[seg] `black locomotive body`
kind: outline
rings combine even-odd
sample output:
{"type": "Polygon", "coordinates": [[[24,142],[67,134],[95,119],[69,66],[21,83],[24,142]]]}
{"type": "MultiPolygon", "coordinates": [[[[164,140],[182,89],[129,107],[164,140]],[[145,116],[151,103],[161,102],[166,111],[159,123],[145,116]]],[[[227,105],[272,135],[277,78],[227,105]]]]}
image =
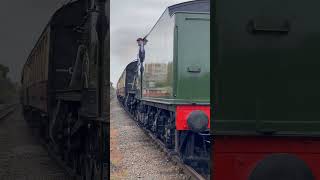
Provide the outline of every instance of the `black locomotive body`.
{"type": "MultiPolygon", "coordinates": [[[[135,81],[137,73],[138,61],[136,60],[127,65],[120,78],[118,83],[117,84],[116,93],[119,101],[121,102],[128,107],[131,107],[135,97],[136,92],[135,81]]],[[[130,110],[133,108],[127,108],[130,110]]]]}
{"type": "Polygon", "coordinates": [[[106,122],[102,122],[106,114],[106,108],[102,102],[106,99],[108,86],[102,79],[108,79],[103,72],[101,67],[106,64],[107,57],[106,52],[108,24],[105,11],[106,3],[104,0],[77,0],[69,3],[57,10],[48,23],[30,54],[23,68],[21,81],[22,87],[22,102],[24,114],[28,122],[38,127],[40,131],[40,135],[52,150],[61,157],[64,162],[73,169],[76,174],[81,175],[87,179],[94,179],[102,176],[102,166],[107,164],[102,163],[102,153],[107,151],[106,146],[107,142],[102,139],[106,134],[106,122]]]}

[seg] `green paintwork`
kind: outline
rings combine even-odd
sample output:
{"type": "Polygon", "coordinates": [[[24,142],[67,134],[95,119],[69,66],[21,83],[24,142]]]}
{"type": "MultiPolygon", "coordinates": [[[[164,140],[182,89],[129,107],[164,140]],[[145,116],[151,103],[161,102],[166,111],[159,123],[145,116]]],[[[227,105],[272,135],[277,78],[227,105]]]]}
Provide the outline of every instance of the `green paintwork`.
{"type": "Polygon", "coordinates": [[[224,0],[222,1],[214,1],[215,12],[213,37],[212,90],[213,120],[211,126],[214,134],[232,135],[289,135],[320,136],[320,130],[320,55],[319,51],[320,33],[320,25],[313,19],[319,15],[320,1],[312,1],[305,3],[297,0],[276,2],[248,0],[238,1],[224,0]]]}
{"type": "MultiPolygon", "coordinates": [[[[165,83],[172,89],[169,96],[156,96],[150,97],[143,96],[143,100],[152,101],[167,104],[188,104],[192,103],[199,104],[210,104],[210,16],[209,14],[178,12],[171,17],[167,22],[174,22],[166,24],[171,26],[173,35],[172,42],[171,51],[164,50],[160,48],[156,49],[161,52],[162,57],[166,52],[170,58],[172,55],[173,62],[169,58],[165,61],[169,70],[167,74],[167,80],[165,83]]],[[[146,55],[145,64],[152,63],[151,60],[155,61],[156,58],[148,58],[148,54],[151,54],[151,50],[155,50],[154,48],[148,48],[152,42],[150,39],[157,39],[151,36],[147,45],[146,46],[146,55]]],[[[154,85],[159,88],[164,85],[160,83],[154,85]]],[[[144,84],[144,89],[152,89],[144,84]]],[[[163,35],[162,38],[166,38],[163,35]]]]}
{"type": "Polygon", "coordinates": [[[176,36],[177,34],[176,43],[177,51],[175,51],[177,60],[175,63],[176,67],[175,76],[176,87],[175,90],[176,99],[190,100],[195,101],[202,101],[209,102],[210,96],[210,19],[209,14],[199,14],[177,13],[175,18],[176,26],[176,36]]]}

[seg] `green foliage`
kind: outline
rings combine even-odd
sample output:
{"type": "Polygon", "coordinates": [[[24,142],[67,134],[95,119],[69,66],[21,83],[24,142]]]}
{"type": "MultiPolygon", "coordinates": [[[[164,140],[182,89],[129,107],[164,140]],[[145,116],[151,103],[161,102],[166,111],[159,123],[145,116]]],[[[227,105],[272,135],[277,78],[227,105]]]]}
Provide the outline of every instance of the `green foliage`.
{"type": "Polygon", "coordinates": [[[9,73],[9,68],[1,64],[0,65],[0,78],[6,78],[7,76],[8,71],[9,73]]]}
{"type": "Polygon", "coordinates": [[[17,100],[18,94],[18,85],[17,83],[13,83],[8,77],[7,79],[7,75],[9,71],[9,68],[1,64],[0,65],[0,104],[5,103],[9,103],[15,100],[17,100]]]}

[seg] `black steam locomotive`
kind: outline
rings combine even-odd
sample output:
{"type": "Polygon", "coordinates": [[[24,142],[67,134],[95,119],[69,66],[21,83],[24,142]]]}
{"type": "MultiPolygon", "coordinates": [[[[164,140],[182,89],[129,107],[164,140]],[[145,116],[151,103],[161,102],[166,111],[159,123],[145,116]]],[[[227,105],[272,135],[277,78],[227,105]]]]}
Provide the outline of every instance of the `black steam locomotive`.
{"type": "Polygon", "coordinates": [[[108,79],[109,74],[103,69],[107,68],[107,62],[108,22],[106,16],[106,6],[108,6],[105,0],[78,0],[66,4],[56,11],[45,28],[30,54],[23,68],[21,81],[22,87],[22,94],[21,98],[25,117],[29,123],[37,126],[40,131],[40,135],[52,151],[59,156],[64,163],[72,169],[75,174],[83,176],[86,179],[100,179],[104,176],[103,165],[107,171],[108,163],[104,157],[104,153],[108,154],[107,130],[107,125],[105,121],[106,114],[109,85],[105,83],[104,79],[108,79]]]}

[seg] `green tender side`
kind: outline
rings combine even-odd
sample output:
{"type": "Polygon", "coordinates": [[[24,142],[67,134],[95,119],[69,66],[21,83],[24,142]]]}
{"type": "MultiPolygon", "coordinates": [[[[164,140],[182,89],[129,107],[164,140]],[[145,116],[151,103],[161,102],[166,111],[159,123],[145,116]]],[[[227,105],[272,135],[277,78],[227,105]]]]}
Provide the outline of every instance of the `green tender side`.
{"type": "MultiPolygon", "coordinates": [[[[168,104],[188,104],[192,103],[199,104],[210,104],[210,14],[179,12],[171,17],[170,18],[174,20],[171,27],[173,31],[173,46],[172,44],[173,52],[172,57],[174,62],[170,64],[170,60],[166,60],[168,70],[166,83],[170,82],[172,91],[168,91],[167,96],[156,95],[143,96],[143,100],[158,102],[168,104]]],[[[151,33],[149,42],[146,47],[146,57],[145,64],[152,64],[151,61],[158,58],[156,57],[148,58],[148,53],[153,50],[152,40],[156,36],[151,33]]],[[[144,90],[156,89],[156,88],[160,89],[163,84],[157,83],[153,83],[153,87],[148,87],[146,80],[148,78],[145,74],[144,79],[144,90]]],[[[162,52],[159,56],[163,56],[164,52],[168,51],[159,47],[158,49],[162,52]]],[[[149,68],[148,65],[145,65],[146,69],[149,68]]],[[[161,18],[158,23],[162,23],[161,18]]],[[[169,52],[167,57],[171,57],[169,52]]],[[[158,28],[156,24],[154,29],[158,28]]],[[[166,38],[164,35],[160,38],[166,38]]]]}
{"type": "Polygon", "coordinates": [[[175,51],[177,61],[175,61],[175,85],[174,94],[176,95],[176,99],[193,101],[194,102],[201,102],[210,103],[210,18],[209,14],[198,14],[176,13],[175,17],[176,27],[176,37],[175,41],[177,47],[175,51]]]}
{"type": "Polygon", "coordinates": [[[320,35],[320,24],[315,21],[315,17],[319,17],[320,1],[309,1],[308,3],[297,0],[272,2],[268,1],[245,0],[239,1],[227,0],[214,1],[216,10],[212,9],[215,13],[213,31],[212,94],[213,113],[212,130],[215,135],[237,135],[316,136],[320,136],[320,53],[319,49],[320,35]]]}

